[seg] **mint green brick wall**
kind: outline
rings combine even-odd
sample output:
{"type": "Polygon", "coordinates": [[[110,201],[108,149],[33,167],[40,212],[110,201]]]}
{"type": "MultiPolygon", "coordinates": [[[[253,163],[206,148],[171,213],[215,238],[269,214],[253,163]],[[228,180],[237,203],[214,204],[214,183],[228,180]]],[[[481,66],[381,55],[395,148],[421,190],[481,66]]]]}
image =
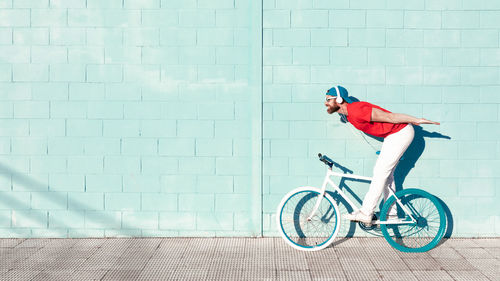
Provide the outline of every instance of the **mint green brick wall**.
{"type": "MultiPolygon", "coordinates": [[[[359,137],[353,136],[346,126],[341,124],[337,115],[329,116],[322,105],[325,91],[336,84],[344,85],[355,98],[375,103],[390,110],[441,121],[441,126],[422,126],[424,131],[446,135],[451,139],[419,137],[421,155],[405,179],[404,187],[419,186],[440,197],[448,206],[454,218],[454,236],[498,236],[500,228],[498,224],[499,209],[489,201],[499,200],[498,177],[494,171],[498,166],[499,148],[499,108],[497,92],[500,81],[498,60],[500,16],[498,3],[494,1],[464,1],[460,0],[438,1],[361,1],[357,0],[335,1],[292,1],[264,0],[263,23],[264,82],[263,86],[264,114],[263,130],[266,147],[264,162],[263,219],[264,235],[276,235],[274,208],[281,197],[294,187],[309,185],[320,187],[325,167],[315,159],[318,152],[326,153],[358,174],[370,176],[377,157],[372,148],[359,137]],[[481,204],[485,204],[491,210],[484,210],[481,204]]],[[[369,185],[350,184],[362,199],[369,185]]],[[[356,235],[370,235],[356,229],[356,235]]],[[[381,147],[377,141],[369,141],[376,147],[381,147]]]]}
{"type": "MultiPolygon", "coordinates": [[[[334,116],[327,115],[323,106],[324,92],[336,83],[345,86],[351,95],[396,111],[442,121],[442,126],[424,126],[423,130],[447,135],[450,139],[424,137],[425,148],[405,180],[405,186],[420,186],[442,198],[454,216],[454,236],[498,236],[500,232],[499,201],[500,109],[498,94],[500,87],[500,4],[487,0],[408,1],[244,0],[114,0],[108,1],[86,0],[0,0],[0,183],[0,237],[216,236],[247,236],[276,235],[274,211],[282,196],[297,185],[320,185],[325,168],[315,159],[318,152],[326,153],[353,172],[370,176],[377,155],[334,116]]],[[[363,196],[367,186],[351,183],[351,188],[363,196]]],[[[355,235],[368,235],[360,230],[355,235]]]]}

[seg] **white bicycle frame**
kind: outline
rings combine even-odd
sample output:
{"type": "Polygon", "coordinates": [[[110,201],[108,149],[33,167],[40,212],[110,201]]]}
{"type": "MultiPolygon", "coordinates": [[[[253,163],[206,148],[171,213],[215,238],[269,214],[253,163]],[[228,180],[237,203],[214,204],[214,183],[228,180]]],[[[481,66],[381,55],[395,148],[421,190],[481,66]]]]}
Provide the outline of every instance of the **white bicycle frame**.
{"type": "MultiPolygon", "coordinates": [[[[342,178],[350,178],[360,180],[369,181],[371,182],[372,178],[368,177],[351,174],[334,172],[332,168],[328,168],[326,175],[321,188],[321,192],[317,199],[317,201],[311,213],[306,220],[310,221],[318,209],[326,191],[328,184],[334,187],[335,191],[349,204],[354,211],[358,211],[359,209],[344,193],[331,179],[330,177],[334,176],[342,178]]],[[[407,215],[411,218],[411,223],[416,223],[415,219],[409,210],[404,206],[391,188],[389,190],[390,196],[394,196],[397,203],[407,215]]],[[[371,223],[376,224],[406,224],[410,223],[410,221],[404,220],[392,220],[382,221],[378,220],[371,223]]]]}

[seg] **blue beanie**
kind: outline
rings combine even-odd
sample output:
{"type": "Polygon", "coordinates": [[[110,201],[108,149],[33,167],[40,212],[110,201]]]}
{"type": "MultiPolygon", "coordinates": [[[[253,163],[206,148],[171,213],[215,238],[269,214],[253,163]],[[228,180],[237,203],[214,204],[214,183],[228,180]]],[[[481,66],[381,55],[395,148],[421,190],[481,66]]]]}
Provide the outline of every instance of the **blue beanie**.
{"type": "MultiPolygon", "coordinates": [[[[348,103],[352,103],[352,100],[348,97],[348,93],[346,89],[345,88],[341,86],[337,86],[338,89],[340,93],[340,96],[348,103]]],[[[331,87],[326,93],[326,95],[335,96],[335,97],[337,96],[337,92],[335,88],[336,87],[331,87]]]]}

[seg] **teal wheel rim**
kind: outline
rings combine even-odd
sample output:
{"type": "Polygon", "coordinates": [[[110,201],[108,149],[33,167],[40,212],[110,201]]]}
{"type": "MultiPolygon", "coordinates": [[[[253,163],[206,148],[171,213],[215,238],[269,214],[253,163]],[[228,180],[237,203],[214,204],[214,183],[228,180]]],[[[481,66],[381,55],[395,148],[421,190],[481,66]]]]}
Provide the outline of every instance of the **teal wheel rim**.
{"type": "MultiPolygon", "coordinates": [[[[432,195],[425,191],[417,189],[406,189],[396,193],[396,196],[400,199],[402,203],[412,214],[416,221],[412,223],[410,218],[405,215],[401,207],[397,207],[398,218],[410,221],[406,224],[381,224],[381,230],[385,238],[390,245],[396,249],[403,252],[425,252],[435,247],[440,241],[444,235],[446,226],[446,217],[444,209],[438,200],[432,195]]],[[[396,201],[393,195],[384,205],[381,211],[381,221],[387,221],[387,215],[390,208],[396,201]]]]}

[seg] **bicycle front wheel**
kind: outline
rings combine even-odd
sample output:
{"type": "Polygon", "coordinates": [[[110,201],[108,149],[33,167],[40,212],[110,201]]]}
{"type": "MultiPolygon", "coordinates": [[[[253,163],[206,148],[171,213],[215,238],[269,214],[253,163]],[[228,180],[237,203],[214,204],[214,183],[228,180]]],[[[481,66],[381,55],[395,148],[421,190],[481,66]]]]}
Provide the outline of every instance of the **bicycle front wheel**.
{"type": "Polygon", "coordinates": [[[396,201],[394,196],[388,199],[383,206],[380,216],[381,222],[393,220],[398,223],[390,224],[381,224],[381,230],[385,238],[391,246],[400,251],[405,252],[425,252],[435,247],[444,236],[446,225],[446,217],[444,209],[436,197],[425,191],[418,189],[406,189],[396,193],[396,197],[400,199],[404,209],[411,214],[415,221],[412,221],[410,217],[396,201]],[[389,219],[389,212],[395,205],[397,209],[397,218],[392,217],[389,219]]]}
{"type": "Polygon", "coordinates": [[[277,225],[281,235],[286,242],[293,247],[300,250],[311,251],[323,249],[333,242],[338,232],[340,223],[340,218],[338,208],[331,196],[325,193],[323,198],[320,197],[320,189],[309,187],[304,187],[293,190],[284,197],[279,206],[277,212],[277,225]],[[315,213],[311,216],[318,199],[321,199],[319,207],[315,213]]]}

